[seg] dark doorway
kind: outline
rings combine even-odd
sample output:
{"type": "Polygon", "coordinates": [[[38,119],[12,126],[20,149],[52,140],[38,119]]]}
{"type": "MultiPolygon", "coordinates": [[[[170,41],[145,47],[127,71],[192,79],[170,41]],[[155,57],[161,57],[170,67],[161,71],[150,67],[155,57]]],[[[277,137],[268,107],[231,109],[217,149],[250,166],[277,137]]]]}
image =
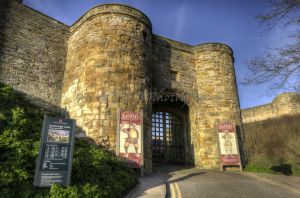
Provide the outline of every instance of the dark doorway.
{"type": "Polygon", "coordinates": [[[153,102],[152,109],[152,162],[155,164],[168,163],[172,163],[189,165],[193,165],[193,148],[191,142],[190,124],[189,113],[189,108],[187,104],[181,100],[177,100],[176,94],[172,92],[166,92],[165,97],[160,100],[153,102]]]}
{"type": "Polygon", "coordinates": [[[157,112],[153,112],[152,117],[152,150],[153,162],[163,162],[180,163],[184,163],[185,159],[184,158],[184,129],[182,120],[178,116],[166,111],[161,111],[157,112]]]}

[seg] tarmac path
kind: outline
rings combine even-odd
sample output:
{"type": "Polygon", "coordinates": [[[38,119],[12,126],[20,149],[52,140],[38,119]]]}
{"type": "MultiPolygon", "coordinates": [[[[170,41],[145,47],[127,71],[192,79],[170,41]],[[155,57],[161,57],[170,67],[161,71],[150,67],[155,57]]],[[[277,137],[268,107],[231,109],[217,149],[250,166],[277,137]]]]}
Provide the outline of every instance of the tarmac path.
{"type": "Polygon", "coordinates": [[[300,177],[282,176],[273,175],[269,177],[257,174],[234,172],[224,172],[216,170],[204,170],[183,166],[163,166],[155,167],[152,175],[140,178],[140,183],[137,188],[126,196],[126,198],[136,197],[163,198],[167,197],[174,198],[300,198],[300,177]]]}

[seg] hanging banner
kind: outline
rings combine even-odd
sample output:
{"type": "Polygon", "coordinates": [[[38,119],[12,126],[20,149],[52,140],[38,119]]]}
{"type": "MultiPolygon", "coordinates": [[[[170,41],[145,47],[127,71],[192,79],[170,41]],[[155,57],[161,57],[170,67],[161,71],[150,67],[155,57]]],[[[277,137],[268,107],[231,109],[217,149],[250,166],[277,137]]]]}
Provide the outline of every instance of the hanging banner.
{"type": "Polygon", "coordinates": [[[218,135],[219,139],[220,151],[221,157],[220,155],[221,164],[224,166],[233,166],[237,165],[240,166],[240,158],[237,141],[235,129],[235,125],[231,123],[222,123],[218,125],[218,135]]]}
{"type": "Polygon", "coordinates": [[[141,168],[143,164],[143,116],[141,112],[122,111],[118,111],[118,118],[117,141],[117,155],[124,159],[131,167],[137,168],[141,168]]]}
{"type": "Polygon", "coordinates": [[[49,187],[54,183],[66,186],[69,186],[70,182],[72,162],[72,157],[74,144],[75,132],[75,120],[52,117],[45,116],[42,130],[41,141],[38,158],[36,166],[34,182],[34,186],[45,187],[49,187]]]}

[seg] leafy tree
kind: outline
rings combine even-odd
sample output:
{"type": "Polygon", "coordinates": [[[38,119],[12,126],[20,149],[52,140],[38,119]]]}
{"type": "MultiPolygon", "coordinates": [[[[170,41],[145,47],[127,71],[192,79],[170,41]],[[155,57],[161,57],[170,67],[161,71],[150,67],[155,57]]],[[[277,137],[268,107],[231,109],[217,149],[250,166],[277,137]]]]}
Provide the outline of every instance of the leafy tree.
{"type": "Polygon", "coordinates": [[[247,61],[247,66],[251,74],[244,79],[244,84],[249,85],[255,85],[268,82],[272,82],[267,91],[271,94],[275,94],[281,91],[294,91],[300,93],[300,17],[300,0],[269,0],[267,3],[268,7],[266,11],[257,15],[257,18],[261,25],[267,28],[268,31],[272,30],[275,26],[292,29],[294,30],[289,32],[287,36],[290,38],[291,42],[287,43],[279,48],[268,49],[263,55],[259,55],[247,61]]]}

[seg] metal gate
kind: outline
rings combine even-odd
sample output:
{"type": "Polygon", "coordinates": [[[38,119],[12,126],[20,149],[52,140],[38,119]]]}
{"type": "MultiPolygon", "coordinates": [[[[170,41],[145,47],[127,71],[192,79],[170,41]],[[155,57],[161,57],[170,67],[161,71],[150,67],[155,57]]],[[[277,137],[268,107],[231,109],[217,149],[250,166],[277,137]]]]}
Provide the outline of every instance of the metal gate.
{"type": "Polygon", "coordinates": [[[183,153],[184,149],[184,141],[183,128],[182,121],[177,117],[175,115],[168,112],[154,112],[152,115],[152,154],[153,162],[161,162],[184,163],[184,157],[183,153]]]}

